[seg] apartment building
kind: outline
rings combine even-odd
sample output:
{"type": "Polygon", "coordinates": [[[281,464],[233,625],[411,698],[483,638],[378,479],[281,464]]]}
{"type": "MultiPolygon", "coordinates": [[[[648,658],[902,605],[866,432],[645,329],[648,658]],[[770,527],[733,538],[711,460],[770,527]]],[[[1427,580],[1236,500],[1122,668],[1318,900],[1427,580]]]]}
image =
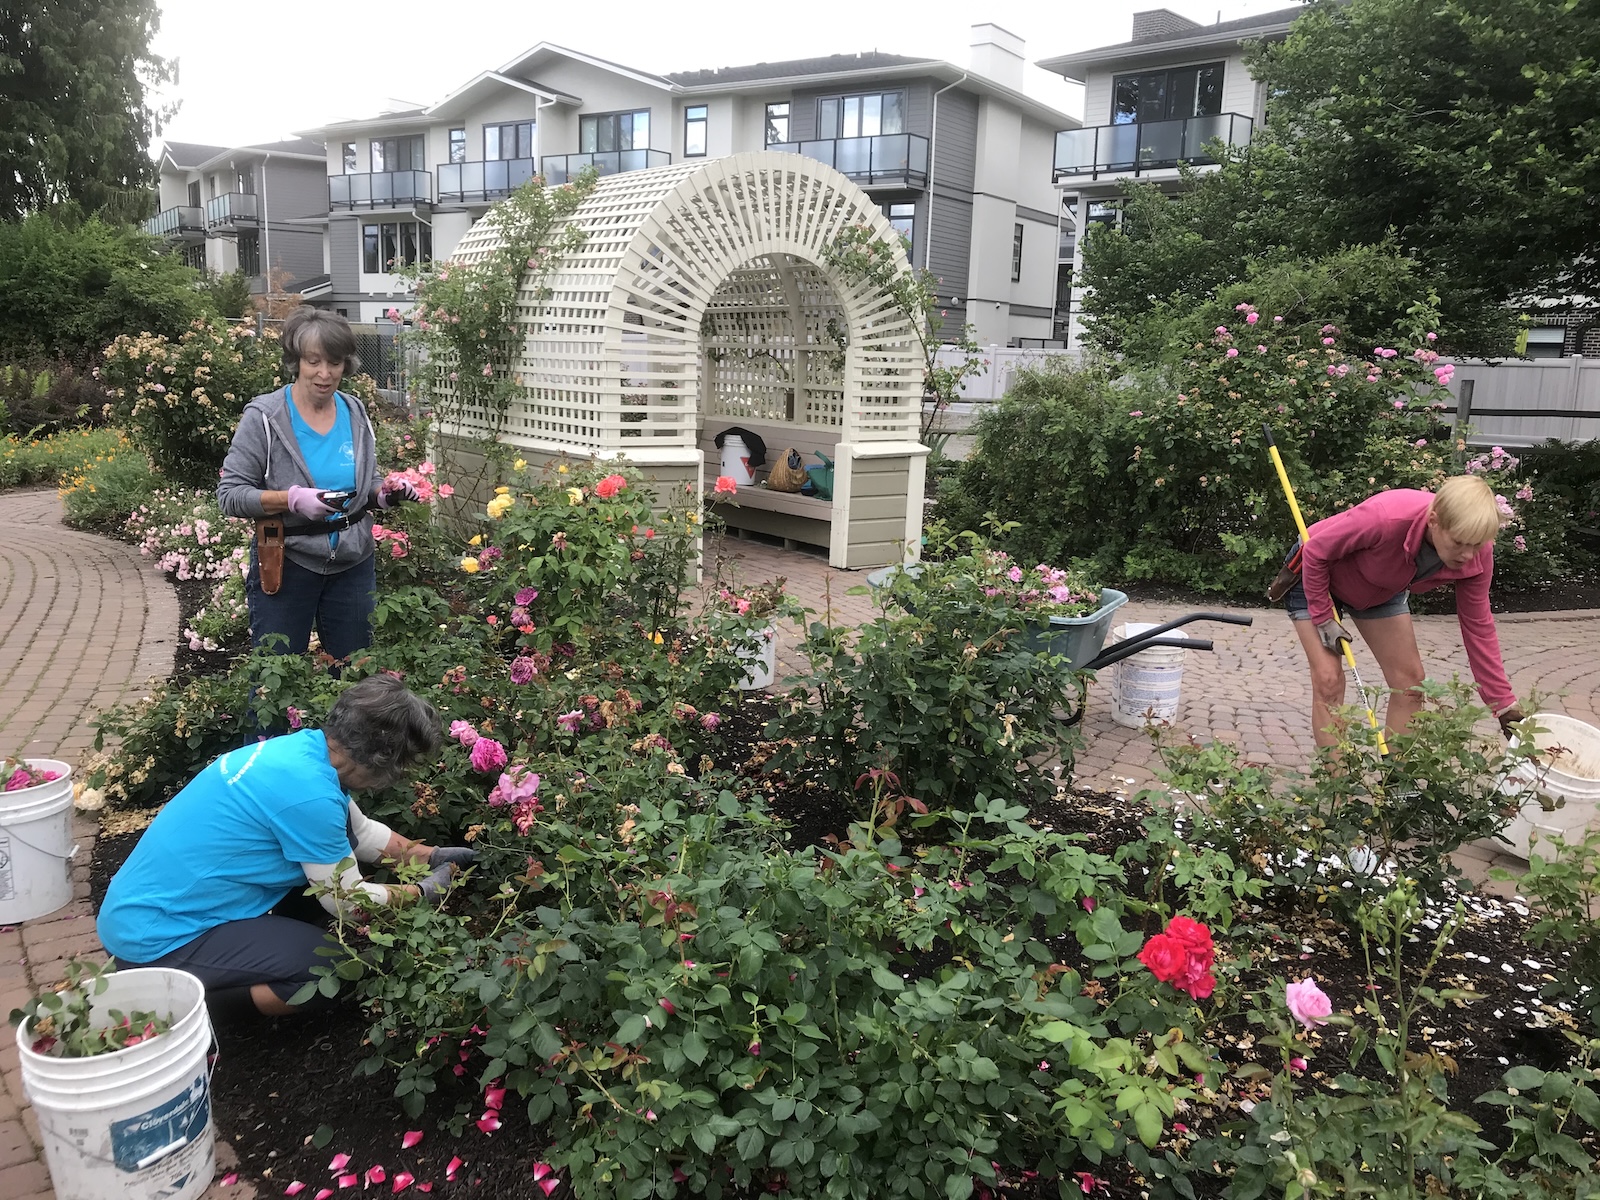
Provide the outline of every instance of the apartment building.
{"type": "Polygon", "coordinates": [[[144,223],[145,231],[159,237],[195,269],[226,273],[243,269],[256,293],[267,291],[267,270],[281,271],[290,286],[326,274],[322,219],[327,210],[324,148],[320,142],[297,138],[261,145],[226,147],[176,142],[164,143],[159,166],[157,214],[144,223]]]}
{"type": "MultiPolygon", "coordinates": [[[[1121,184],[1133,179],[1176,190],[1182,164],[1203,168],[1216,165],[1205,149],[1213,140],[1234,147],[1247,145],[1265,114],[1265,95],[1244,62],[1245,43],[1259,39],[1281,39],[1304,8],[1297,6],[1206,26],[1163,8],[1134,13],[1130,41],[1038,61],[1037,66],[1084,86],[1084,118],[1080,127],[1064,127],[1056,136],[1051,175],[1075,231],[1086,231],[1092,223],[1118,221],[1121,184]]],[[[1080,338],[1077,302],[1061,305],[1071,319],[1064,332],[1073,347],[1080,338]]],[[[1073,278],[1082,272],[1081,243],[1074,239],[1073,278]]]]}
{"type": "Polygon", "coordinates": [[[1073,118],[1023,95],[1023,40],[994,25],[974,26],[969,66],[875,52],[658,75],[545,42],[473,79],[436,103],[328,125],[305,135],[325,144],[329,289],[317,301],[365,322],[407,302],[404,281],[392,267],[448,256],[471,225],[511,190],[537,173],[557,185],[590,165],[608,174],[759,149],[807,155],[833,165],[865,189],[912,244],[912,261],[935,272],[951,327],[970,320],[981,342],[1004,344],[1052,336],[1063,217],[1050,171],[1058,131],[1077,126],[1073,118]]]}

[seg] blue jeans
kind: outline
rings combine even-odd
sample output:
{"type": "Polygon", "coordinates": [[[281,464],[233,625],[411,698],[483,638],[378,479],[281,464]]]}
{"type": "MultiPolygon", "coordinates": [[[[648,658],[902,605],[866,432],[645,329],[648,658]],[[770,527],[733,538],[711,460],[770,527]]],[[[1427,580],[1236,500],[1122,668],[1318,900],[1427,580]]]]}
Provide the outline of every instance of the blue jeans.
{"type": "Polygon", "coordinates": [[[375,560],[372,556],[339,573],[326,575],[309,570],[286,557],[283,566],[282,583],[278,592],[270,596],[261,591],[258,563],[253,549],[245,586],[253,646],[259,647],[273,634],[287,639],[287,645],[277,645],[280,652],[300,655],[307,651],[312,628],[316,628],[323,650],[336,659],[344,659],[370,645],[376,597],[375,560]]]}

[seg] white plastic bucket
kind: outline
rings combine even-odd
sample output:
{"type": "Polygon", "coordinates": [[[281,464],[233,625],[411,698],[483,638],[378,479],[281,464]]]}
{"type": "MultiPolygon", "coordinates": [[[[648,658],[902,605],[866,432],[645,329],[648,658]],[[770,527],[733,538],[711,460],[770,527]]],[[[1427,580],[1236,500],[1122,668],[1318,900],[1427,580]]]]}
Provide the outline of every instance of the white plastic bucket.
{"type": "Polygon", "coordinates": [[[71,864],[77,848],[71,841],[71,817],[73,790],[69,764],[51,759],[26,759],[25,764],[30,771],[55,771],[59,777],[52,781],[0,794],[0,924],[12,925],[56,911],[71,902],[71,864]]]}
{"type": "MultiPolygon", "coordinates": [[[[1561,805],[1548,812],[1536,798],[1529,800],[1502,833],[1511,843],[1510,850],[1526,859],[1532,854],[1550,857],[1549,837],[1559,835],[1569,842],[1581,839],[1589,829],[1600,825],[1600,729],[1561,713],[1539,712],[1532,717],[1542,729],[1534,738],[1541,758],[1523,762],[1504,784],[1503,792],[1524,794],[1530,789],[1561,805]]],[[[1482,844],[1501,850],[1508,849],[1503,841],[1487,840],[1482,844]]]]}
{"type": "Polygon", "coordinates": [[[772,684],[775,672],[776,630],[772,625],[753,633],[751,642],[739,648],[737,652],[740,660],[746,664],[748,674],[738,683],[741,691],[750,691],[764,689],[772,684]]]}
{"type": "MultiPolygon", "coordinates": [[[[1112,668],[1111,693],[1113,701],[1112,715],[1117,724],[1137,728],[1152,722],[1173,721],[1176,717],[1180,701],[1182,676],[1185,651],[1182,647],[1154,646],[1115,663],[1112,668]]],[[[1155,628],[1153,623],[1127,623],[1115,628],[1113,642],[1121,642],[1155,628]]]]}
{"type": "Polygon", "coordinates": [[[755,475],[749,459],[750,451],[741,436],[729,434],[723,438],[720,465],[720,474],[732,478],[737,485],[744,486],[755,484],[755,475]]]}
{"type": "Polygon", "coordinates": [[[193,1200],[209,1189],[215,1169],[208,1060],[213,1037],[200,980],[185,972],[162,968],[139,968],[111,973],[106,991],[91,1000],[93,1019],[111,1024],[108,1009],[150,1011],[171,1017],[174,1027],[167,1033],[124,1050],[83,1058],[61,1058],[33,1052],[28,1022],[19,1027],[17,1038],[23,1087],[36,1115],[57,1200],[193,1200]]]}

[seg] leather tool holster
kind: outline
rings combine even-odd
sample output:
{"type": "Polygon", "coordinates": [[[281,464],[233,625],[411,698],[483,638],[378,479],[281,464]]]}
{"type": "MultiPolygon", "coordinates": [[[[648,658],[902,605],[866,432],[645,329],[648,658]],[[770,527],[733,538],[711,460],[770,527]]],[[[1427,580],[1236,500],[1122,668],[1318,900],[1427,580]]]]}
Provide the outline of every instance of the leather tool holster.
{"type": "Polygon", "coordinates": [[[272,516],[258,520],[256,526],[256,545],[260,584],[263,594],[275,595],[281,587],[283,574],[285,539],[285,524],[281,517],[272,516]]]}

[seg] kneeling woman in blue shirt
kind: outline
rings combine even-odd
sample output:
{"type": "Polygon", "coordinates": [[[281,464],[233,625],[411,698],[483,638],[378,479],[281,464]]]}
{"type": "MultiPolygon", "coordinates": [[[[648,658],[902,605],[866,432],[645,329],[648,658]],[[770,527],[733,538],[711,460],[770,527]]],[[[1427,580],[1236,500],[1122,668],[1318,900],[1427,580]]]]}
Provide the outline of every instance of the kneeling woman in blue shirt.
{"type": "Polygon", "coordinates": [[[161,966],[184,970],[200,977],[215,1015],[253,1011],[277,1017],[300,1011],[288,1002],[329,958],[316,952],[331,941],[323,924],[285,915],[310,885],[337,882],[337,893],[320,896],[322,909],[337,915],[355,907],[395,904],[442,897],[458,864],[470,863],[476,854],[465,847],[434,848],[411,841],[365,816],[347,793],[396,783],[410,764],[436,754],[441,738],[438,712],[392,677],[380,674],[351,686],[337,699],[322,730],[304,730],[249,745],[214,760],[164,807],[110,884],[98,918],[99,939],[122,967],[161,966]],[[422,862],[432,869],[420,885],[380,885],[364,881],[356,861],[422,862]]]}

